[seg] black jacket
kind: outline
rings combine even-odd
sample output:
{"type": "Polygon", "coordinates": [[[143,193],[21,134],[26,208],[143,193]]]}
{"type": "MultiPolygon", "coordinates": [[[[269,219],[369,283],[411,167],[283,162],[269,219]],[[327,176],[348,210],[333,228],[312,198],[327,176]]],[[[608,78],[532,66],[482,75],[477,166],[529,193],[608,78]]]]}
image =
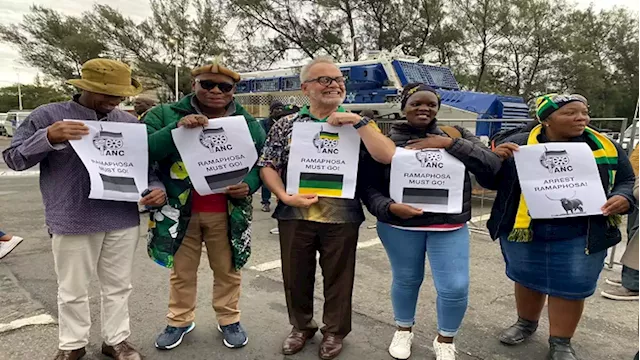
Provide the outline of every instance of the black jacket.
{"type": "MultiPolygon", "coordinates": [[[[515,222],[521,191],[514,159],[510,158],[503,162],[498,175],[491,181],[487,182],[485,178],[477,180],[483,187],[498,191],[492,208],[491,217],[486,224],[491,236],[494,240],[511,232],[515,222]]],[[[621,239],[620,231],[614,226],[609,226],[606,217],[599,215],[594,216],[559,219],[546,219],[532,220],[532,226],[534,241],[536,237],[536,229],[544,226],[565,227],[579,235],[583,228],[587,237],[585,248],[587,253],[595,253],[606,249],[618,243],[621,239]]],[[[635,180],[635,176],[626,152],[616,143],[614,143],[618,151],[618,163],[613,169],[617,170],[613,189],[610,193],[605,189],[606,194],[608,198],[619,194],[629,200],[632,209],[635,201],[633,195],[633,188],[635,180]]],[[[527,143],[529,132],[514,135],[504,141],[523,145],[527,143]]],[[[598,165],[600,176],[604,184],[608,176],[608,169],[603,165],[598,165]]],[[[571,140],[577,142],[586,142],[586,135],[571,140]]],[[[541,143],[549,141],[542,133],[538,139],[541,143]]]]}
{"type": "MultiPolygon", "coordinates": [[[[454,139],[451,147],[445,150],[464,164],[468,170],[465,174],[462,213],[458,214],[428,213],[406,220],[400,219],[389,211],[390,206],[394,201],[389,197],[390,165],[383,165],[375,161],[369,156],[365,156],[361,161],[358,180],[359,195],[367,208],[379,221],[400,226],[412,227],[427,226],[437,224],[453,224],[466,223],[471,217],[471,183],[468,171],[474,174],[477,178],[492,181],[500,167],[500,158],[489,150],[480,140],[467,130],[460,127],[456,127],[461,133],[461,138],[454,139]]],[[[396,146],[404,147],[409,140],[425,138],[429,134],[448,136],[437,125],[435,120],[425,129],[416,129],[405,123],[393,125],[389,137],[395,142],[396,146]]]]}

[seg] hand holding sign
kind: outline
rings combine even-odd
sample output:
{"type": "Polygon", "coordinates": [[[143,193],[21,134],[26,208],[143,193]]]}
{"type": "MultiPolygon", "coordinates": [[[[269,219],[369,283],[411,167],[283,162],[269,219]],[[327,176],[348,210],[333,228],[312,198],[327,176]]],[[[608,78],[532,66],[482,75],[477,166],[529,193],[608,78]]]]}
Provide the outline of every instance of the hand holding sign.
{"type": "Polygon", "coordinates": [[[245,198],[249,193],[249,185],[243,182],[242,183],[226,187],[226,194],[232,197],[232,198],[239,199],[245,198]]]}
{"type": "Polygon", "coordinates": [[[47,128],[47,138],[51,144],[58,144],[70,140],[80,140],[84,136],[89,134],[89,129],[84,123],[75,121],[58,121],[52,125],[47,128]]]}
{"type": "Polygon", "coordinates": [[[513,143],[504,143],[499,145],[493,150],[493,154],[494,153],[500,157],[503,161],[509,158],[514,156],[514,152],[518,151],[519,147],[517,144],[513,143]]]}
{"type": "Polygon", "coordinates": [[[194,128],[207,126],[209,122],[207,117],[203,115],[195,114],[191,114],[193,115],[188,115],[184,117],[178,122],[177,127],[194,128]]]}
{"type": "Polygon", "coordinates": [[[389,211],[398,217],[402,219],[409,219],[423,214],[423,210],[404,204],[396,203],[392,203],[389,208],[389,211]]]}
{"type": "Polygon", "coordinates": [[[346,112],[334,112],[328,117],[327,122],[330,125],[335,126],[350,125],[354,125],[361,121],[362,117],[358,114],[346,112]]]}
{"type": "Polygon", "coordinates": [[[602,211],[604,216],[614,215],[626,213],[630,209],[630,204],[628,200],[624,197],[619,195],[615,195],[608,199],[604,206],[602,207],[602,211]]]}
{"type": "Polygon", "coordinates": [[[292,195],[288,195],[282,200],[286,205],[299,208],[308,208],[312,205],[318,202],[318,196],[314,194],[296,194],[292,195]]]}
{"type": "Polygon", "coordinates": [[[406,149],[413,150],[419,150],[431,148],[434,149],[443,148],[445,149],[450,147],[453,143],[453,139],[448,137],[438,135],[428,134],[426,138],[409,140],[406,149]]]}

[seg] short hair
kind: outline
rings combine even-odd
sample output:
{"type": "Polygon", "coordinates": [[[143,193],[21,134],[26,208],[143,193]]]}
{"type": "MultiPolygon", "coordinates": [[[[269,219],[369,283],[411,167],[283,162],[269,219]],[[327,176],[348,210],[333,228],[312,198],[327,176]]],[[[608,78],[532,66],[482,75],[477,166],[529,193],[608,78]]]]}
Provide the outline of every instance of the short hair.
{"type": "Polygon", "coordinates": [[[336,65],[332,57],[326,56],[318,56],[320,57],[316,57],[309,62],[303,66],[300,72],[300,78],[301,84],[308,80],[308,73],[309,71],[314,65],[319,64],[329,64],[336,65]]]}

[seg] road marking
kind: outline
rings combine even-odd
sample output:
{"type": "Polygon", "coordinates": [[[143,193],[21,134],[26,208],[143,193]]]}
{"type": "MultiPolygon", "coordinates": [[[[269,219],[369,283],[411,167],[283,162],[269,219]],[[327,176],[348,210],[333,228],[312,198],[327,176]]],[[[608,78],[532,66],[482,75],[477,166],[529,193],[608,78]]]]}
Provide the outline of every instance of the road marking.
{"type": "Polygon", "coordinates": [[[481,216],[472,217],[469,221],[469,222],[476,223],[476,222],[485,221],[489,219],[490,218],[490,214],[479,215],[481,216]]]}
{"type": "Polygon", "coordinates": [[[5,171],[0,171],[0,177],[34,177],[39,176],[40,172],[39,170],[16,171],[9,170],[5,171]]]}
{"type": "Polygon", "coordinates": [[[5,324],[0,324],[0,333],[15,330],[26,326],[35,325],[41,325],[56,324],[57,322],[51,315],[47,314],[42,314],[35,316],[15,320],[5,324]]]}
{"type": "MultiPolygon", "coordinates": [[[[282,267],[282,263],[280,259],[267,262],[263,263],[253,266],[249,267],[249,269],[256,271],[262,272],[277,269],[282,267]]],[[[358,243],[357,248],[358,249],[366,248],[377,245],[381,243],[379,238],[375,238],[370,240],[369,240],[358,243]]],[[[316,254],[316,259],[319,259],[319,254],[316,254]]]]}

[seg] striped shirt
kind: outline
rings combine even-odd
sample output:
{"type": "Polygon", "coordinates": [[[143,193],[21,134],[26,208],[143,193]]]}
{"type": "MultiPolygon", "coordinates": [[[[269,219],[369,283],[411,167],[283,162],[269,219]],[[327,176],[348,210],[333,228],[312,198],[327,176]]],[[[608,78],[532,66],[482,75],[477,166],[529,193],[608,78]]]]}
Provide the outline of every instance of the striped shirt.
{"type": "MultiPolygon", "coordinates": [[[[54,123],[66,119],[138,123],[136,117],[118,109],[111,111],[105,118],[99,119],[96,112],[79,104],[75,101],[68,101],[43,105],[32,112],[16,131],[10,147],[3,151],[4,160],[11,169],[19,171],[26,170],[39,164],[40,170],[40,188],[45,208],[45,220],[51,234],[88,234],[128,228],[139,225],[139,216],[138,205],[133,202],[108,201],[88,198],[91,187],[89,175],[84,165],[69,143],[51,144],[47,137],[48,127],[54,123]]],[[[154,181],[153,187],[163,187],[159,183],[154,181]]],[[[150,173],[150,182],[153,177],[150,173]]]]}

